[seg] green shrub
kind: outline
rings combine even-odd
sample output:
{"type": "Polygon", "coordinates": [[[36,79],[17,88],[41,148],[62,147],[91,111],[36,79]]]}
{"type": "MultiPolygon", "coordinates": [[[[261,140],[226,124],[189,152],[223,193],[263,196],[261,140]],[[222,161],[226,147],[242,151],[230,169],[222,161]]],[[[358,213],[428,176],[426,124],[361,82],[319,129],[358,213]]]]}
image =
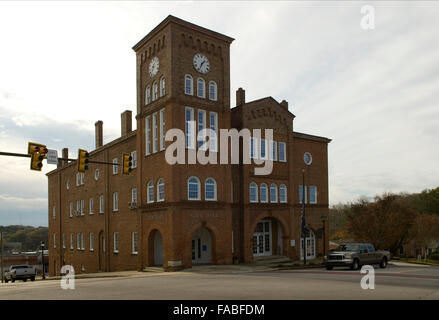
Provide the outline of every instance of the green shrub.
{"type": "Polygon", "coordinates": [[[439,260],[439,254],[437,251],[436,253],[432,253],[430,256],[430,259],[435,260],[439,260]]]}

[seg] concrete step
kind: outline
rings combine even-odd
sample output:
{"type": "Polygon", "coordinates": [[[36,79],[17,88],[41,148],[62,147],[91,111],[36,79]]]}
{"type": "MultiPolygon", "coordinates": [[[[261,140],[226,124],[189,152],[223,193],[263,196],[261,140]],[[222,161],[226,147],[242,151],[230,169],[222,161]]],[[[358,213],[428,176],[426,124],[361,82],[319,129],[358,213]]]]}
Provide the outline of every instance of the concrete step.
{"type": "Polygon", "coordinates": [[[265,256],[263,257],[256,257],[255,259],[255,263],[258,264],[264,264],[279,263],[283,263],[292,261],[287,257],[285,256],[265,256]]]}
{"type": "Polygon", "coordinates": [[[143,270],[143,272],[164,272],[164,268],[162,267],[145,267],[143,270]]]}

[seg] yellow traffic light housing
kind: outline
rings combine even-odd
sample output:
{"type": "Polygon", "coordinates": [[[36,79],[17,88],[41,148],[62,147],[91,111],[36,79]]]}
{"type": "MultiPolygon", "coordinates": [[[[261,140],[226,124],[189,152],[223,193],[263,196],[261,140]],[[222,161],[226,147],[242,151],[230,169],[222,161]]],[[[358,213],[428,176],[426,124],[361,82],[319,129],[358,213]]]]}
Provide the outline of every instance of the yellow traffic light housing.
{"type": "Polygon", "coordinates": [[[78,172],[82,172],[83,173],[87,170],[88,170],[89,154],[86,150],[80,149],[78,149],[78,153],[77,168],[78,172]]]}
{"type": "Polygon", "coordinates": [[[28,154],[31,155],[31,160],[30,169],[33,170],[37,171],[41,171],[43,165],[42,162],[47,156],[48,149],[47,149],[46,145],[30,142],[28,144],[28,154]]]}
{"type": "Polygon", "coordinates": [[[42,166],[42,162],[45,157],[45,156],[37,152],[36,152],[31,155],[31,162],[30,169],[33,170],[37,171],[41,171],[43,164],[42,166]]]}
{"type": "Polygon", "coordinates": [[[35,153],[39,153],[43,155],[44,158],[46,158],[46,155],[48,151],[46,145],[30,142],[28,144],[28,154],[31,155],[35,153]]]}
{"type": "Polygon", "coordinates": [[[128,154],[123,154],[123,174],[129,174],[132,170],[132,161],[131,163],[132,157],[128,154]]]}

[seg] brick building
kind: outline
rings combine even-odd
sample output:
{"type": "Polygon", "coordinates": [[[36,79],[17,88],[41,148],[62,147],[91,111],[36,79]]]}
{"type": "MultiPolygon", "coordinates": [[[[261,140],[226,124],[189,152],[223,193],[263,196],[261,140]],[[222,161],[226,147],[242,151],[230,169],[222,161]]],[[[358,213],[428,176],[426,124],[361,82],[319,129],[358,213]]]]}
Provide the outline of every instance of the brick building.
{"type": "MultiPolygon", "coordinates": [[[[328,186],[327,145],[330,139],[294,132],[293,126],[294,115],[290,112],[286,100],[279,103],[271,97],[249,102],[245,102],[245,91],[240,88],[236,94],[236,108],[230,109],[230,45],[234,39],[174,17],[170,15],[133,47],[137,60],[137,130],[132,130],[132,111],[123,112],[121,118],[121,137],[103,146],[103,121],[96,122],[96,149],[90,152],[90,160],[121,163],[123,153],[131,153],[133,157],[133,171],[128,175],[121,174],[121,167],[91,163],[85,174],[77,173],[75,163],[60,163],[58,168],[47,174],[49,183],[49,224],[50,274],[59,274],[62,264],[72,264],[77,273],[136,269],[141,270],[146,266],[159,265],[172,270],[200,263],[229,264],[237,261],[249,262],[261,256],[280,255],[296,260],[301,258],[301,207],[299,196],[303,168],[305,172],[307,223],[310,231],[307,238],[309,260],[320,255],[328,242],[323,239],[321,216],[328,213],[328,186]],[[165,140],[166,131],[175,127],[186,133],[185,142],[187,150],[199,149],[202,145],[193,135],[208,127],[217,133],[219,129],[274,129],[273,140],[251,139],[252,158],[273,159],[273,172],[267,176],[255,175],[255,164],[186,164],[181,164],[169,165],[165,159],[166,147],[173,143],[165,140]],[[190,121],[196,121],[195,132],[190,131],[190,121]],[[304,153],[313,162],[305,166],[304,153]]],[[[218,148],[218,140],[210,139],[210,152],[216,157],[220,156],[211,148],[218,148]]]]}

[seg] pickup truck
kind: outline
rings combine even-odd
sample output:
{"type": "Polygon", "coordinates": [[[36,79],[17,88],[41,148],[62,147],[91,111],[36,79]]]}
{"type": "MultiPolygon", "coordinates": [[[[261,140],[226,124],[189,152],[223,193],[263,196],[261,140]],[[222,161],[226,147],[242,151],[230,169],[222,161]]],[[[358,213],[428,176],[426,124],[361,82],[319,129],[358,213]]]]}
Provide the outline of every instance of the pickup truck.
{"type": "Polygon", "coordinates": [[[371,265],[378,264],[382,268],[386,268],[389,260],[390,260],[390,253],[387,251],[376,251],[372,244],[368,243],[347,243],[339,246],[336,250],[332,251],[325,260],[325,266],[327,270],[331,270],[335,267],[349,267],[353,270],[358,270],[363,265],[371,265]]]}
{"type": "Polygon", "coordinates": [[[22,280],[25,282],[29,279],[32,281],[36,280],[35,279],[36,273],[36,269],[37,268],[26,265],[12,265],[7,272],[6,270],[4,276],[6,284],[8,281],[15,282],[15,280],[22,280]]]}

